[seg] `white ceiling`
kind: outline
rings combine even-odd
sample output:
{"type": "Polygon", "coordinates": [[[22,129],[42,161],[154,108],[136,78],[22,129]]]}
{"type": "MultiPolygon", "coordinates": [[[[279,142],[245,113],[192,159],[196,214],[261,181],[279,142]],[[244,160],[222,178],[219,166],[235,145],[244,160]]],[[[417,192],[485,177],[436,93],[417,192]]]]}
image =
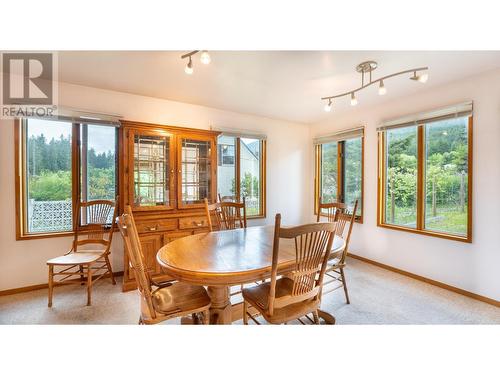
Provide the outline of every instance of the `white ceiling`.
{"type": "MultiPolygon", "coordinates": [[[[201,64],[198,56],[193,57],[194,74],[190,76],[184,73],[185,60],[181,60],[180,56],[187,51],[156,52],[152,51],[67,51],[59,53],[59,79],[65,82],[207,106],[231,111],[306,123],[320,121],[332,115],[324,112],[320,97],[348,91],[360,86],[360,75],[354,70],[357,64],[366,60],[376,60],[380,66],[373,74],[374,79],[398,71],[429,65],[429,80],[425,85],[410,80],[405,76],[396,77],[385,82],[388,92],[384,97],[378,96],[376,84],[358,94],[358,107],[380,103],[395,97],[407,95],[424,89],[500,67],[500,51],[469,51],[465,52],[455,51],[442,52],[392,51],[210,51],[212,62],[208,65],[201,64]]],[[[335,101],[334,112],[349,110],[349,97],[335,101]]]]}

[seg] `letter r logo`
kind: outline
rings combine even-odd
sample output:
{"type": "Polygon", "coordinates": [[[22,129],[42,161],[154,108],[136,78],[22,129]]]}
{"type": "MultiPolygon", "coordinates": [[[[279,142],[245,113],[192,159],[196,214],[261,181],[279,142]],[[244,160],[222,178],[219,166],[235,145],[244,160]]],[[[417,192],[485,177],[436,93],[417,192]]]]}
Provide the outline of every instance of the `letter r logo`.
{"type": "Polygon", "coordinates": [[[2,53],[2,62],[4,73],[4,79],[2,83],[3,105],[49,105],[53,104],[53,59],[52,53],[2,53]]]}

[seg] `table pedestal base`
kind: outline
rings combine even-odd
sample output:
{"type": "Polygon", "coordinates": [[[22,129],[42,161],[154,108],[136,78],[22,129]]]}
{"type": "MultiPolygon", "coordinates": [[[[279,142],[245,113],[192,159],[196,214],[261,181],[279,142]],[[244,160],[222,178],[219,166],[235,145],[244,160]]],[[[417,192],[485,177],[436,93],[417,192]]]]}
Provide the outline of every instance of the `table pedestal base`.
{"type": "Polygon", "coordinates": [[[223,286],[208,286],[208,293],[210,297],[211,301],[210,314],[210,324],[232,324],[231,308],[230,295],[230,291],[229,287],[223,286]]]}

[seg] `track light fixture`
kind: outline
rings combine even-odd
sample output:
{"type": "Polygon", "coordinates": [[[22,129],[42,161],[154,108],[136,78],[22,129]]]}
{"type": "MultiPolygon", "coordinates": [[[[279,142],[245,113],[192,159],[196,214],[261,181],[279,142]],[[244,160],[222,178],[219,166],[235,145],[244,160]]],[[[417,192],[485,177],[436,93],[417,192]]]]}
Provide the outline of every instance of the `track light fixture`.
{"type": "MultiPolygon", "coordinates": [[[[188,63],[185,68],[185,73],[189,75],[193,74],[193,69],[192,56],[200,52],[199,50],[195,50],[181,56],[181,60],[182,59],[188,58],[188,63]]],[[[200,60],[202,64],[206,65],[210,64],[211,60],[211,58],[208,52],[209,51],[203,50],[200,55],[200,60]]]]}
{"type": "Polygon", "coordinates": [[[351,98],[350,102],[351,106],[356,106],[358,103],[358,101],[356,97],[355,98],[355,94],[353,91],[351,94],[351,98]]]}
{"type": "Polygon", "coordinates": [[[185,68],[185,73],[189,75],[193,74],[192,60],[190,56],[189,59],[188,63],[185,68]]]}
{"type": "Polygon", "coordinates": [[[417,74],[417,72],[424,72],[428,70],[428,67],[424,67],[406,70],[385,76],[375,80],[372,80],[372,73],[378,66],[377,62],[373,61],[366,61],[361,63],[356,67],[356,71],[361,74],[361,86],[358,88],[341,94],[324,97],[320,100],[328,100],[328,103],[325,107],[325,111],[330,112],[326,108],[331,105],[333,99],[350,95],[351,99],[350,102],[352,106],[357,105],[358,101],[355,95],[355,93],[364,89],[376,83],[379,83],[378,91],[379,95],[384,95],[388,92],[383,82],[390,78],[404,74],[413,73],[413,75],[409,79],[423,83],[427,82],[428,78],[428,73],[421,73],[417,74]],[[367,74],[369,81],[365,84],[365,74],[367,74]]]}
{"type": "Polygon", "coordinates": [[[330,99],[326,105],[324,107],[325,112],[331,112],[332,108],[332,100],[330,99]]]}
{"type": "Polygon", "coordinates": [[[418,75],[417,76],[417,71],[415,71],[414,70],[412,78],[411,76],[410,79],[416,81],[423,83],[426,83],[428,79],[428,74],[426,73],[418,75]]]}
{"type": "Polygon", "coordinates": [[[205,50],[201,52],[200,59],[201,63],[207,65],[211,62],[211,59],[209,54],[208,51],[205,50]]]}
{"type": "Polygon", "coordinates": [[[383,80],[380,80],[380,83],[378,91],[379,95],[385,95],[387,92],[387,90],[383,82],[383,80]]]}

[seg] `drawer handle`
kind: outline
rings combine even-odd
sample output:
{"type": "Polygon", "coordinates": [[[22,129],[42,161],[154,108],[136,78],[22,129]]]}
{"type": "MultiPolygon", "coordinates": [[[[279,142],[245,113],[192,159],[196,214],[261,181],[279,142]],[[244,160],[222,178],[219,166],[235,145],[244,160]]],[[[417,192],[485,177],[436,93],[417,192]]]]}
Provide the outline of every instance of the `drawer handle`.
{"type": "Polygon", "coordinates": [[[194,222],[194,221],[191,223],[198,227],[202,227],[203,226],[203,222],[194,222]]]}
{"type": "Polygon", "coordinates": [[[146,229],[150,231],[156,231],[158,229],[158,225],[157,225],[153,227],[147,226],[146,225],[146,229]]]}

